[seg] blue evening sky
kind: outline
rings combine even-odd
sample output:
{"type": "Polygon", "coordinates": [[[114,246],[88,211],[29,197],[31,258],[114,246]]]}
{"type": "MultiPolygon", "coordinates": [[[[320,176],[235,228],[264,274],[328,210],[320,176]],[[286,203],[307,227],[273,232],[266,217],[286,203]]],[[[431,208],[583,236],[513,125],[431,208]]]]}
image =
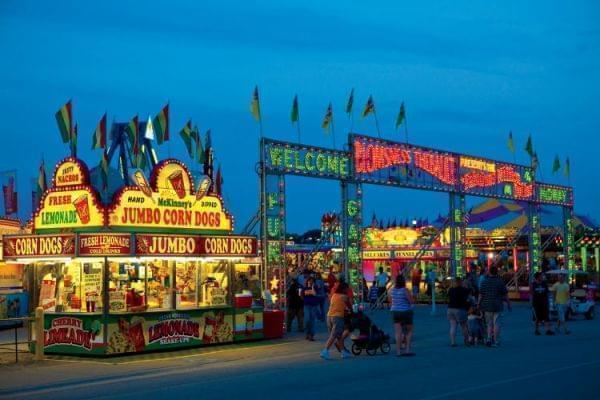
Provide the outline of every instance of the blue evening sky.
{"type": "MultiPolygon", "coordinates": [[[[552,175],[551,167],[555,154],[571,157],[571,183],[575,186],[576,212],[598,217],[600,194],[597,154],[600,148],[600,4],[596,1],[439,1],[435,2],[261,1],[105,1],[101,2],[4,0],[0,2],[0,94],[1,125],[0,170],[18,168],[22,209],[29,210],[30,179],[36,176],[42,155],[50,166],[69,152],[60,141],[53,114],[70,97],[74,102],[74,116],[80,127],[80,156],[94,167],[101,153],[89,150],[92,130],[106,109],[111,120],[125,121],[137,113],[144,119],[170,101],[172,142],[159,148],[159,156],[176,156],[188,161],[177,133],[190,116],[203,131],[211,127],[218,160],[223,167],[225,198],[240,228],[257,208],[258,128],[247,109],[255,83],[261,90],[265,137],[296,141],[296,132],[289,120],[292,97],[298,93],[303,142],[330,147],[331,139],[324,136],[320,124],[328,102],[333,101],[338,144],[351,128],[343,111],[350,88],[355,87],[355,132],[376,135],[373,119],[359,120],[358,113],[372,92],[385,138],[402,138],[393,128],[399,103],[406,102],[410,142],[417,144],[513,162],[506,145],[508,132],[513,131],[519,164],[529,162],[523,149],[527,135],[531,131],[546,182],[568,183],[562,174],[552,175]]],[[[338,209],[340,192],[337,182],[295,178],[288,181],[288,227],[293,232],[317,226],[321,212],[338,209]]],[[[368,186],[365,190],[365,220],[375,211],[385,217],[434,217],[447,210],[447,195],[368,186]]]]}

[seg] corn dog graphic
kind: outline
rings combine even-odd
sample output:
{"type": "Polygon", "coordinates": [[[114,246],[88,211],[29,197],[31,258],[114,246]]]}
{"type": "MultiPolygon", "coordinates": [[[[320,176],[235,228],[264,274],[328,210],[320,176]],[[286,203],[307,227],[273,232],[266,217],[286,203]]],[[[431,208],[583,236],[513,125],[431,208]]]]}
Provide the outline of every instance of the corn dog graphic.
{"type": "Polygon", "coordinates": [[[136,170],[132,175],[132,179],[133,181],[136,185],[144,194],[146,196],[151,199],[154,204],[154,200],[152,197],[152,191],[150,186],[145,176],[141,170],[136,170]]]}
{"type": "Polygon", "coordinates": [[[198,188],[196,192],[196,197],[194,203],[194,204],[202,199],[207,193],[211,185],[211,181],[210,177],[206,176],[201,177],[198,184],[198,188]]]}

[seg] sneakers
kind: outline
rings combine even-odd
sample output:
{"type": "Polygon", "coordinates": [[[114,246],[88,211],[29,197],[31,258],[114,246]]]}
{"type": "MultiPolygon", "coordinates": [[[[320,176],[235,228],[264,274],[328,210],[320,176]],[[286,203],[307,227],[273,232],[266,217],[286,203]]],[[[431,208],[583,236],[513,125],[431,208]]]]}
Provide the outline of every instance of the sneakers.
{"type": "Polygon", "coordinates": [[[546,335],[550,336],[555,335],[554,331],[548,330],[547,332],[546,330],[546,335]]]}
{"type": "Polygon", "coordinates": [[[323,349],[320,353],[320,357],[326,360],[330,360],[331,358],[329,352],[329,350],[325,349],[323,349]]]}
{"type": "Polygon", "coordinates": [[[351,353],[344,349],[341,354],[341,358],[343,359],[347,359],[352,357],[351,353]]]}

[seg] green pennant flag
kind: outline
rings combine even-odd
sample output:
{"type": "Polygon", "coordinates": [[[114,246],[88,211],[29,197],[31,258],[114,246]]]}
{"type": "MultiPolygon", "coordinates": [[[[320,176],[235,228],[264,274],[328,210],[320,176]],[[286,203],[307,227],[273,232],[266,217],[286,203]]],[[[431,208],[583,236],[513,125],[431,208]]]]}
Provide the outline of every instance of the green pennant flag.
{"type": "Polygon", "coordinates": [[[202,143],[202,139],[198,130],[197,126],[194,126],[193,132],[195,133],[193,135],[196,139],[195,158],[199,164],[203,164],[204,163],[206,158],[202,143]]]}
{"type": "Polygon", "coordinates": [[[352,88],[347,102],[345,111],[348,115],[350,117],[352,113],[354,98],[354,88],[352,88]]]}
{"type": "Polygon", "coordinates": [[[71,139],[73,127],[72,126],[72,103],[70,99],[69,101],[58,110],[55,115],[63,143],[68,143],[71,139]]]}
{"type": "Polygon", "coordinates": [[[256,120],[256,121],[260,121],[261,119],[260,105],[259,94],[258,86],[255,86],[255,87],[250,105],[250,111],[253,116],[256,120]]]}
{"type": "Polygon", "coordinates": [[[552,172],[553,174],[560,170],[561,166],[560,161],[558,155],[556,155],[553,163],[552,172]]]}
{"type": "Polygon", "coordinates": [[[77,154],[78,134],[78,125],[79,124],[75,123],[71,134],[71,138],[70,142],[72,155],[77,158],[77,154]]]}
{"type": "Polygon", "coordinates": [[[397,116],[396,123],[396,129],[404,122],[405,118],[405,107],[404,102],[402,102],[400,108],[399,112],[397,116]]]}
{"type": "Polygon", "coordinates": [[[140,146],[140,150],[138,155],[137,156],[136,164],[139,169],[143,170],[146,168],[147,164],[146,146],[143,142],[140,146]]]}
{"type": "Polygon", "coordinates": [[[162,108],[160,113],[156,115],[153,121],[153,125],[156,133],[156,138],[159,145],[169,140],[170,139],[169,126],[169,103],[162,108]]]}
{"type": "Polygon", "coordinates": [[[330,102],[327,109],[322,122],[322,127],[324,130],[326,134],[328,134],[330,130],[330,126],[333,120],[332,103],[330,102]]]}
{"type": "Polygon", "coordinates": [[[104,190],[108,188],[109,164],[107,149],[105,148],[102,154],[100,165],[101,172],[104,190]]]}
{"type": "Polygon", "coordinates": [[[184,126],[179,133],[185,145],[188,152],[189,156],[193,158],[194,155],[192,147],[192,129],[191,120],[189,120],[184,126]]]}
{"type": "Polygon", "coordinates": [[[507,146],[510,152],[514,154],[515,152],[515,150],[513,138],[512,131],[510,131],[508,137],[508,139],[507,146]]]}
{"type": "Polygon", "coordinates": [[[534,155],[534,151],[533,147],[531,134],[529,134],[525,149],[525,150],[530,157],[533,157],[534,155]]]}
{"type": "Polygon", "coordinates": [[[107,125],[107,114],[105,113],[99,122],[93,134],[92,139],[92,149],[104,148],[106,147],[107,125]]]}
{"type": "Polygon", "coordinates": [[[299,114],[298,99],[297,95],[295,95],[293,102],[291,113],[291,123],[298,122],[299,118],[299,114]]]}
{"type": "Polygon", "coordinates": [[[564,175],[568,178],[570,177],[570,161],[569,157],[567,157],[565,162],[564,171],[563,170],[564,175]]]}
{"type": "Polygon", "coordinates": [[[136,157],[139,152],[139,130],[138,117],[136,114],[129,122],[125,129],[129,139],[132,153],[136,157]]]}
{"type": "Polygon", "coordinates": [[[368,99],[364,109],[362,113],[362,118],[364,118],[375,111],[375,107],[372,95],[370,95],[368,99]]]}
{"type": "Polygon", "coordinates": [[[45,164],[43,159],[39,168],[39,173],[36,185],[36,195],[39,202],[40,199],[44,192],[46,192],[47,188],[47,181],[46,177],[45,164]]]}

